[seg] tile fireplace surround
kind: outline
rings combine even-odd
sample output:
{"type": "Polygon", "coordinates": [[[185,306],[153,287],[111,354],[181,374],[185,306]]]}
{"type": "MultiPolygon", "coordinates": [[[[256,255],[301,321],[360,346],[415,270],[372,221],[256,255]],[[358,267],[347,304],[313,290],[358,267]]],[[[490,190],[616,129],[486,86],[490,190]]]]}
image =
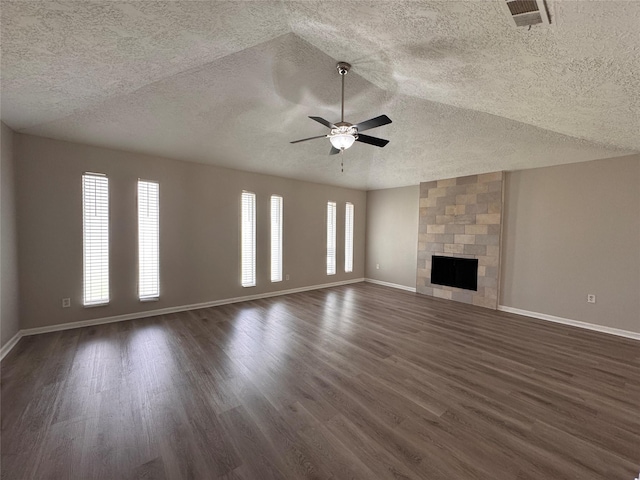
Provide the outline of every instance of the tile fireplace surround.
{"type": "Polygon", "coordinates": [[[416,285],[418,293],[485,307],[493,309],[497,309],[500,280],[500,253],[502,224],[504,172],[491,173],[420,183],[420,208],[418,246],[417,280],[416,285]],[[478,259],[478,290],[474,291],[434,284],[430,283],[432,255],[478,259]]]}

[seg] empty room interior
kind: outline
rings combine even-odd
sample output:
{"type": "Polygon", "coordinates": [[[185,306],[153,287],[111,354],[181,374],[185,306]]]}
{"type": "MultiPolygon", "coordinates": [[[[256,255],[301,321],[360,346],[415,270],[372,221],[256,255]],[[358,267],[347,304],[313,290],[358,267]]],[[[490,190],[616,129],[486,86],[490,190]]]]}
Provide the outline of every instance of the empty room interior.
{"type": "Polygon", "coordinates": [[[551,0],[239,1],[1,1],[0,335],[1,405],[0,474],[2,479],[221,479],[634,480],[640,472],[640,2],[551,0]]]}

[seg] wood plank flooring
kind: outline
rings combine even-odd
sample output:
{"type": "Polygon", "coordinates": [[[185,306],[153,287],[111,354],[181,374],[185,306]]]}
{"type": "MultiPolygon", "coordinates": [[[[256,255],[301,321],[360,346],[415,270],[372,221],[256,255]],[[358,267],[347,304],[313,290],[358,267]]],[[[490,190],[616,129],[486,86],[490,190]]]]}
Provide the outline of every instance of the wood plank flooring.
{"type": "Polygon", "coordinates": [[[633,480],[640,465],[640,342],[431,298],[369,284],[352,285],[133,321],[24,337],[1,364],[1,457],[2,479],[344,479],[633,480]]]}

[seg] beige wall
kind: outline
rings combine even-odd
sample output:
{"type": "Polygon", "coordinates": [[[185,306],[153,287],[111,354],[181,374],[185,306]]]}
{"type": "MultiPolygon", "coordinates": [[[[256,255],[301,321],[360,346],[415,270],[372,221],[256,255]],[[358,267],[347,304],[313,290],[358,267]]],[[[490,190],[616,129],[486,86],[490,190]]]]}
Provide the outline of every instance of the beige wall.
{"type": "Polygon", "coordinates": [[[4,346],[20,329],[19,321],[18,267],[16,223],[15,183],[14,166],[13,132],[4,123],[0,122],[0,181],[1,185],[0,204],[1,217],[0,232],[0,269],[1,273],[0,292],[0,345],[4,346]]]}
{"type": "Polygon", "coordinates": [[[501,305],[640,333],[640,154],[621,158],[513,172],[507,175],[505,199],[505,219],[503,245],[501,305]],[[597,296],[597,304],[587,304],[586,297],[591,293],[597,296]]]}
{"type": "MultiPolygon", "coordinates": [[[[500,305],[640,333],[640,155],[586,162],[562,166],[510,172],[506,176],[501,270],[500,305]],[[585,298],[589,292],[597,295],[597,304],[588,304],[585,298]]],[[[418,187],[402,188],[367,192],[367,244],[366,277],[403,285],[415,286],[417,238],[418,187]],[[375,270],[375,263],[380,263],[381,269],[375,270]]]]}
{"type": "Polygon", "coordinates": [[[419,201],[420,190],[418,185],[407,187],[372,191],[367,192],[366,254],[366,265],[365,276],[369,278],[412,288],[416,287],[416,267],[417,257],[419,201]],[[380,269],[376,269],[376,264],[380,264],[380,269]]]}
{"type": "Polygon", "coordinates": [[[221,168],[75,144],[26,135],[16,135],[16,153],[20,161],[18,171],[18,229],[20,241],[22,328],[38,327],[162,308],[186,305],[360,278],[364,276],[364,244],[366,209],[366,192],[358,191],[221,168]],[[86,171],[107,173],[110,181],[110,246],[111,304],[104,307],[82,308],[82,247],[81,174],[86,171]],[[160,203],[161,297],[158,302],[140,303],[136,298],[137,266],[136,182],[139,177],[160,182],[160,203]],[[257,193],[258,242],[257,287],[242,288],[239,279],[239,209],[240,195],[243,188],[257,193]],[[269,279],[269,197],[272,193],[284,196],[284,274],[290,274],[290,280],[272,284],[269,279]],[[326,201],[338,202],[338,274],[326,276],[326,201]],[[355,205],[355,257],[353,273],[344,274],[344,204],[347,200],[355,205]],[[62,309],[61,302],[62,297],[71,297],[72,308],[62,309]]]}
{"type": "MultiPolygon", "coordinates": [[[[17,189],[22,329],[295,288],[364,277],[415,288],[417,254],[419,186],[365,192],[80,145],[13,133],[2,124],[2,345],[18,331],[17,249],[13,195],[17,189]],[[81,174],[87,170],[108,173],[111,191],[111,303],[108,307],[82,308],[82,267],[81,174]],[[161,182],[161,300],[142,304],[136,298],[136,239],[135,184],[138,177],[161,182]],[[246,289],[239,286],[238,215],[241,189],[255,191],[258,196],[258,287],[246,289]],[[285,248],[284,271],[291,279],[278,284],[269,283],[268,236],[268,196],[273,193],[283,194],[285,209],[285,248]],[[338,202],[338,275],[325,275],[325,204],[330,200],[338,202]],[[353,274],[343,274],[344,204],[348,200],[356,206],[355,264],[353,274]],[[21,161],[16,165],[17,185],[12,183],[13,155],[21,161]],[[62,297],[72,297],[72,308],[61,309],[62,297]]],[[[508,173],[506,179],[500,304],[511,307],[640,333],[640,155],[508,173]],[[586,304],[587,292],[597,294],[597,304],[586,304]]]]}

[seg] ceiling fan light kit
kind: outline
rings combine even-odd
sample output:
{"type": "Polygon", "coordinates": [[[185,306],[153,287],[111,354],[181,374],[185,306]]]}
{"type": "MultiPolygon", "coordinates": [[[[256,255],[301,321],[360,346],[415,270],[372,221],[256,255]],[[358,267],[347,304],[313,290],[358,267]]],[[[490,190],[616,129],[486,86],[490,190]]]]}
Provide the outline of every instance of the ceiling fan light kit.
{"type": "Polygon", "coordinates": [[[331,143],[336,149],[343,150],[347,149],[352,146],[355,141],[358,137],[357,130],[352,126],[341,126],[331,130],[329,137],[331,143]]]}
{"type": "Polygon", "coordinates": [[[338,62],[336,68],[342,79],[341,116],[341,121],[334,124],[321,117],[310,116],[310,118],[324,125],[330,129],[330,134],[312,137],[290,142],[291,143],[298,143],[309,140],[320,138],[329,138],[332,147],[329,153],[331,155],[343,152],[350,147],[357,141],[380,147],[384,147],[390,141],[380,138],[359,134],[359,132],[388,124],[393,122],[386,115],[382,115],[357,124],[353,124],[344,121],[344,79],[351,67],[350,63],[342,62],[338,62]]]}

